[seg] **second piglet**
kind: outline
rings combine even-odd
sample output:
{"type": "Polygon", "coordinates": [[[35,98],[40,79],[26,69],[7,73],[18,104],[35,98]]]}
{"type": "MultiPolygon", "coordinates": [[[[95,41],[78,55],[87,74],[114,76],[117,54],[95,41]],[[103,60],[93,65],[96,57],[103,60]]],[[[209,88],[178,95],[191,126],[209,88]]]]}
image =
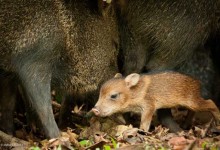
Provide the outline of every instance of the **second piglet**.
{"type": "Polygon", "coordinates": [[[131,74],[124,78],[120,74],[116,74],[114,78],[108,81],[102,85],[100,92],[99,99],[95,106],[92,110],[95,115],[103,117],[105,116],[109,116],[115,113],[132,112],[141,113],[141,119],[140,128],[148,131],[149,129],[152,118],[155,111],[161,108],[170,108],[178,106],[182,106],[195,111],[210,111],[213,115],[218,124],[220,121],[220,113],[218,109],[212,100],[205,100],[201,97],[200,90],[200,84],[198,80],[194,79],[189,76],[175,72],[169,71],[164,72],[154,73],[141,75],[135,73],[131,74]]]}

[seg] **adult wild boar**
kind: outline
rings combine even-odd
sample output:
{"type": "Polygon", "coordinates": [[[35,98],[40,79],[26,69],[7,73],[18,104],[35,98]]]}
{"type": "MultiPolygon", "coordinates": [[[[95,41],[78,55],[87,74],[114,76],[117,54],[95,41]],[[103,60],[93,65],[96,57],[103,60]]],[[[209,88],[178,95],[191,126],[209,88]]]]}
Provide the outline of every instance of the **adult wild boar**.
{"type": "MultiPolygon", "coordinates": [[[[25,103],[28,113],[35,114],[47,138],[51,138],[59,136],[59,130],[53,116],[51,101],[51,83],[65,91],[67,90],[72,93],[81,94],[85,94],[96,90],[99,84],[117,72],[118,34],[117,26],[115,18],[114,8],[100,0],[35,0],[31,1],[27,0],[2,0],[0,7],[0,68],[5,72],[12,72],[14,77],[22,87],[25,97],[25,103]]],[[[14,109],[4,109],[10,111],[1,111],[1,117],[7,115],[14,109]]],[[[0,106],[13,107],[13,105],[5,105],[4,103],[0,106]]],[[[12,122],[12,119],[0,120],[12,122]]]]}

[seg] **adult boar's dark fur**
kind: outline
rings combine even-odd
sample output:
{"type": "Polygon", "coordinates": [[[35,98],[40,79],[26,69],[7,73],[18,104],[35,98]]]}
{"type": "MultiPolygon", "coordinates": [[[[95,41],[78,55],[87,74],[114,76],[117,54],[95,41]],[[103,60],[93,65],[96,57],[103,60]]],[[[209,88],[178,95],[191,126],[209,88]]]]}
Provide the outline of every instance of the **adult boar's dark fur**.
{"type": "Polygon", "coordinates": [[[15,74],[23,88],[26,97],[25,103],[28,107],[27,110],[31,113],[33,112],[37,116],[46,136],[49,138],[57,137],[59,134],[59,130],[54,119],[51,104],[51,84],[52,82],[55,86],[73,93],[82,94],[89,92],[95,91],[100,83],[109,78],[117,71],[117,45],[118,41],[117,28],[114,12],[111,6],[104,8],[107,5],[102,5],[103,1],[93,0],[39,0],[27,1],[29,0],[2,0],[0,7],[0,68],[7,72],[9,71],[15,74]]]}

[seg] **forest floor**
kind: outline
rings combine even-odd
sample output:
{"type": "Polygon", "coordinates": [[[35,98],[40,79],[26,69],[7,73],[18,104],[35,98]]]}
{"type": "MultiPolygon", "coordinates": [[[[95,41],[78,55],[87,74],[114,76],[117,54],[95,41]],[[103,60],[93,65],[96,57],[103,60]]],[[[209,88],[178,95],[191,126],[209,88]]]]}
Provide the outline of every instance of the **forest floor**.
{"type": "MultiPolygon", "coordinates": [[[[58,150],[90,150],[110,150],[114,149],[123,150],[193,150],[220,150],[220,127],[215,125],[215,124],[210,113],[206,112],[197,113],[194,118],[191,129],[176,133],[170,133],[168,129],[159,124],[155,115],[150,132],[145,132],[137,128],[140,121],[140,116],[133,114],[127,114],[126,125],[124,119],[118,115],[106,118],[91,117],[90,113],[83,111],[82,107],[76,107],[73,110],[70,119],[65,128],[61,129],[61,137],[53,139],[46,140],[40,130],[33,125],[30,127],[26,122],[25,115],[17,113],[14,118],[16,130],[14,137],[7,135],[2,132],[0,134],[0,142],[1,140],[0,149],[22,149],[41,150],[39,149],[47,150],[51,149],[58,150]]],[[[176,108],[171,110],[174,118],[179,124],[183,124],[187,113],[187,110],[180,108],[176,108]]],[[[54,115],[58,119],[60,104],[53,101],[54,115]]]]}

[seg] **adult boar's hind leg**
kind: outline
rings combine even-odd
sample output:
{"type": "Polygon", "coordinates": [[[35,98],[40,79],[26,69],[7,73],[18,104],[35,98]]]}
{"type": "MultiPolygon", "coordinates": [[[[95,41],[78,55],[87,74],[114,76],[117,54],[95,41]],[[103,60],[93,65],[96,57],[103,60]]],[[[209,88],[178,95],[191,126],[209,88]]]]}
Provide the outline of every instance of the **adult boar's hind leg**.
{"type": "Polygon", "coordinates": [[[157,113],[158,115],[158,119],[160,120],[161,124],[162,124],[168,128],[170,128],[168,129],[172,132],[177,132],[182,131],[182,130],[179,125],[175,122],[172,116],[171,109],[159,109],[157,113]]]}

